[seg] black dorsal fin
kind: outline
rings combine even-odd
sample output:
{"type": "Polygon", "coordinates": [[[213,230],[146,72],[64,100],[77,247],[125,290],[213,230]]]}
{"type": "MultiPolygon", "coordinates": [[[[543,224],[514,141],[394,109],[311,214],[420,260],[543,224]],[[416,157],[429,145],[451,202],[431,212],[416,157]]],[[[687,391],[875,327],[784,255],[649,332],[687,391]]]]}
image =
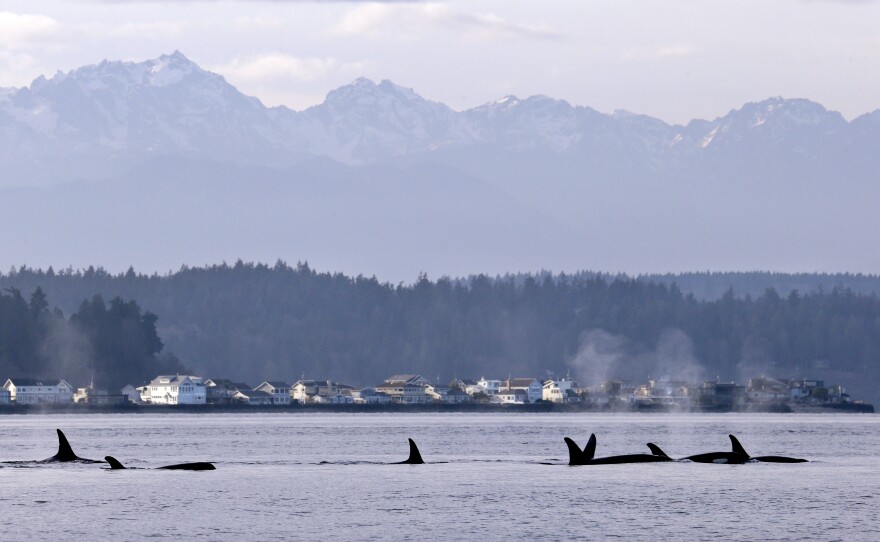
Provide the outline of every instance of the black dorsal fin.
{"type": "Polygon", "coordinates": [[[566,443],[568,448],[570,461],[569,460],[569,465],[578,465],[582,464],[582,457],[583,453],[580,448],[572,439],[568,437],[563,437],[566,443]]]}
{"type": "Polygon", "coordinates": [[[749,455],[744,449],[736,437],[732,435],[728,435],[731,441],[732,446],[732,450],[734,453],[741,454],[749,458],[749,455]]]}
{"type": "Polygon", "coordinates": [[[58,451],[54,458],[59,461],[74,461],[78,458],[72,449],[65,435],[60,429],[56,429],[59,440],[59,446],[58,451]]]}
{"type": "Polygon", "coordinates": [[[410,450],[408,459],[403,463],[408,464],[425,464],[421,456],[418,448],[416,444],[413,440],[414,439],[408,438],[410,450]]]}
{"type": "Polygon", "coordinates": [[[655,444],[651,443],[647,443],[647,445],[651,451],[653,455],[661,457],[667,458],[669,457],[660,447],[655,444]]]}
{"type": "Polygon", "coordinates": [[[118,461],[118,460],[111,456],[105,456],[105,461],[109,464],[111,469],[115,470],[127,468],[118,461]]]}
{"type": "Polygon", "coordinates": [[[593,459],[596,451],[597,441],[595,434],[591,434],[591,435],[584,449],[583,454],[584,459],[589,460],[593,459]]]}

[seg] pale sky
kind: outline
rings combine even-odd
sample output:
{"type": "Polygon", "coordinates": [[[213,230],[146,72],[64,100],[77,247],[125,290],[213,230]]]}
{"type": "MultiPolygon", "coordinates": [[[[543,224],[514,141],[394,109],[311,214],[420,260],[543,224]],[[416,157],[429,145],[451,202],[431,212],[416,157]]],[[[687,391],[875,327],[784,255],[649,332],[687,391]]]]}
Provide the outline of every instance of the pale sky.
{"type": "Polygon", "coordinates": [[[523,97],[539,93],[609,113],[620,108],[679,123],[695,118],[715,118],[748,102],[775,96],[809,98],[850,118],[880,108],[880,0],[485,0],[410,2],[344,2],[209,0],[0,0],[0,87],[26,86],[36,77],[110,59],[142,60],[179,50],[203,67],[222,74],[236,87],[270,105],[284,104],[299,110],[322,101],[327,92],[360,76],[391,80],[461,111],[511,94],[523,97]]]}

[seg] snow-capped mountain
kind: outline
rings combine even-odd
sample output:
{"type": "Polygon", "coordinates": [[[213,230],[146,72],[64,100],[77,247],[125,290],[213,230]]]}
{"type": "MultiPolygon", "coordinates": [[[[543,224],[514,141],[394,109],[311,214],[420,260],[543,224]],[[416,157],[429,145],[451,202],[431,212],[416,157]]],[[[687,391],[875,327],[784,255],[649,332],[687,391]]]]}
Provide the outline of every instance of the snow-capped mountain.
{"type": "Polygon", "coordinates": [[[107,61],[48,78],[38,77],[30,87],[8,91],[0,97],[0,116],[2,120],[5,161],[3,184],[27,184],[31,181],[63,181],[78,177],[93,177],[124,170],[141,161],[168,155],[180,155],[203,159],[229,159],[246,163],[289,163],[290,143],[276,112],[266,108],[255,98],[243,95],[218,75],[202,70],[180,52],[139,63],[107,61]]]}
{"type": "Polygon", "coordinates": [[[684,126],[672,126],[652,117],[619,111],[610,115],[541,95],[522,99],[511,95],[460,113],[387,80],[377,84],[364,77],[330,92],[324,102],[299,113],[283,107],[267,108],[258,99],[242,94],[219,75],[203,70],[179,52],[143,62],[108,61],[33,81],[30,87],[0,91],[0,161],[4,162],[0,186],[38,184],[121,173],[136,164],[166,155],[250,165],[289,166],[310,157],[327,157],[350,166],[377,163],[406,157],[449,156],[449,152],[489,149],[496,153],[544,152],[580,162],[598,160],[613,169],[616,160],[625,170],[634,163],[651,164],[652,170],[670,168],[680,171],[699,163],[699,169],[754,159],[765,165],[767,160],[809,157],[811,162],[839,155],[841,147],[856,146],[861,138],[877,138],[877,112],[851,122],[808,100],[775,98],[750,104],[712,121],[695,120],[684,126]]]}
{"type": "Polygon", "coordinates": [[[144,62],[106,62],[35,80],[28,88],[0,90],[0,265],[89,265],[160,270],[239,257],[265,261],[308,259],[326,268],[406,280],[421,271],[457,275],[480,271],[604,269],[634,272],[704,269],[760,269],[880,272],[877,251],[852,247],[874,247],[880,222],[880,110],[849,121],[809,100],[774,98],[745,105],[721,117],[675,125],[625,110],[608,114],[547,96],[507,97],[460,112],[389,81],[356,80],[329,93],[324,102],[299,112],[283,107],[268,108],[177,52],[144,62]]]}

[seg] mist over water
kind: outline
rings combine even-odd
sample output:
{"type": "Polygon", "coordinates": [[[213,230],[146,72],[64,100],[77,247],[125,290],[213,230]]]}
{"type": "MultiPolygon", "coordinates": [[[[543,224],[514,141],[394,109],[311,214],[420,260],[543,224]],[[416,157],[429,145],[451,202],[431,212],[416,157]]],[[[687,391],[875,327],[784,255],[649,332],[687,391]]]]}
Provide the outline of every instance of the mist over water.
{"type": "Polygon", "coordinates": [[[657,380],[672,381],[697,382],[705,377],[705,369],[693,353],[693,342],[681,329],[670,328],[662,332],[653,350],[647,350],[634,344],[626,336],[613,334],[603,329],[589,329],[582,333],[578,353],[569,361],[569,365],[582,385],[594,385],[603,383],[609,380],[634,380],[640,382],[649,377],[657,380]],[[649,374],[645,374],[645,368],[649,369],[649,374]]]}

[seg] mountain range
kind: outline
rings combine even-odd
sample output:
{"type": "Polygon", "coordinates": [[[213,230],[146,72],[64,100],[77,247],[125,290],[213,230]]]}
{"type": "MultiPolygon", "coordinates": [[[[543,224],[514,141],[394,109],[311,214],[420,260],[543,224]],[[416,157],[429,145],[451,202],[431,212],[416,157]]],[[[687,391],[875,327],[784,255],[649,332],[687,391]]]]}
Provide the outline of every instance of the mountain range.
{"type": "Polygon", "coordinates": [[[435,274],[589,268],[627,272],[714,269],[754,269],[879,272],[880,264],[874,233],[880,224],[875,208],[880,197],[880,109],[849,121],[809,100],[774,98],[744,105],[719,118],[672,125],[648,116],[621,111],[608,114],[545,96],[507,97],[460,112],[386,80],[378,83],[362,78],[328,93],[324,102],[302,111],[266,106],[177,52],[144,62],[109,61],[36,80],[27,88],[0,90],[0,265],[105,265],[111,268],[167,269],[228,259],[304,260],[353,273],[364,272],[393,280],[412,279],[420,270],[435,274]]]}

